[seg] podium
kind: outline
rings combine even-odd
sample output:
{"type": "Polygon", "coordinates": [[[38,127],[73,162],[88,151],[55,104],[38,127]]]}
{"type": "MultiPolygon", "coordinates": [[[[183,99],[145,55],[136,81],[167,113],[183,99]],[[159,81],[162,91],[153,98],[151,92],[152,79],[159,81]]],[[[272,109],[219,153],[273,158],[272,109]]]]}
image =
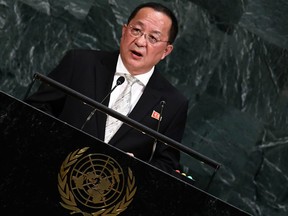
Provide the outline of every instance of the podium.
{"type": "Polygon", "coordinates": [[[190,182],[164,172],[136,158],[131,157],[124,152],[89,135],[84,132],[69,125],[3,92],[0,92],[0,127],[1,159],[0,168],[1,172],[0,183],[0,210],[11,215],[72,215],[85,215],[162,216],[193,216],[219,216],[228,216],[249,215],[249,214],[195,187],[190,182]]]}

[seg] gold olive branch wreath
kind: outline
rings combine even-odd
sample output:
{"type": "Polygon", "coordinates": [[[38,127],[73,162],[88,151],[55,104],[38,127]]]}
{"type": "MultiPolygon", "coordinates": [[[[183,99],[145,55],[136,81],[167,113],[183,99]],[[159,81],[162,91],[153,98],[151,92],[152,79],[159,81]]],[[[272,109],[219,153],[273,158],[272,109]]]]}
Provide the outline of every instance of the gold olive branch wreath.
{"type": "Polygon", "coordinates": [[[67,175],[69,172],[72,165],[77,162],[77,161],[90,147],[85,147],[70,153],[66,158],[62,164],[60,170],[58,174],[58,190],[61,196],[63,203],[61,201],[60,203],[63,207],[71,211],[70,214],[74,214],[79,213],[83,214],[85,216],[113,216],[117,215],[126,210],[126,209],[133,200],[133,196],[135,195],[137,187],[135,187],[135,179],[132,172],[130,168],[128,168],[128,177],[127,179],[128,185],[126,189],[126,194],[121,201],[116,204],[116,205],[111,207],[107,209],[102,209],[96,212],[91,213],[83,212],[78,207],[72,192],[71,192],[68,184],[67,183],[67,175]]]}

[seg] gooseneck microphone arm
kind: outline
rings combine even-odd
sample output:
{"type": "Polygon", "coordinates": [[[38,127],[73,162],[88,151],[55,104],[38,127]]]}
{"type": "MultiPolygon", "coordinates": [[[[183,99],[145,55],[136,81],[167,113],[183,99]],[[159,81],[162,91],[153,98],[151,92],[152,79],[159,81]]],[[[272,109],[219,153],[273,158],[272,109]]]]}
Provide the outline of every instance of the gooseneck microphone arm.
{"type": "MultiPolygon", "coordinates": [[[[160,102],[161,106],[161,108],[158,122],[157,127],[157,132],[159,132],[160,126],[162,120],[164,105],[165,107],[166,102],[164,100],[160,102]]],[[[151,162],[155,152],[158,140],[159,139],[155,138],[154,141],[152,149],[152,152],[149,160],[149,164],[151,162]]]]}
{"type": "MultiPolygon", "coordinates": [[[[104,98],[100,103],[103,104],[104,102],[110,95],[115,89],[117,87],[122,84],[123,84],[123,83],[125,80],[126,79],[122,76],[121,76],[117,79],[116,84],[104,98]]],[[[81,125],[81,129],[82,131],[87,123],[95,113],[97,109],[94,109],[89,115],[86,119],[86,120],[82,126],[81,125]]]]}
{"type": "Polygon", "coordinates": [[[127,125],[151,137],[155,138],[164,143],[187,154],[196,159],[206,164],[215,169],[215,173],[220,168],[221,164],[206,156],[205,156],[198,152],[160,133],[128,117],[123,115],[92,99],[66,86],[54,80],[39,73],[34,73],[35,78],[46,83],[55,88],[60,90],[65,93],[82,101],[91,106],[96,108],[99,111],[112,116],[113,117],[118,119],[127,125]]]}

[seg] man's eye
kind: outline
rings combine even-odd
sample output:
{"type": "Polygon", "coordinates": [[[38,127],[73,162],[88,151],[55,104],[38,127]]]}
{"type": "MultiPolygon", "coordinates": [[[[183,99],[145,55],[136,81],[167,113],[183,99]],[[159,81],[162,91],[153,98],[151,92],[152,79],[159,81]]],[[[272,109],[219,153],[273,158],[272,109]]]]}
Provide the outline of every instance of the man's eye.
{"type": "Polygon", "coordinates": [[[138,34],[140,34],[142,31],[141,30],[137,28],[133,28],[132,30],[134,30],[132,31],[138,34]]]}
{"type": "Polygon", "coordinates": [[[158,40],[155,36],[151,35],[149,35],[149,41],[153,43],[156,43],[158,40]]]}

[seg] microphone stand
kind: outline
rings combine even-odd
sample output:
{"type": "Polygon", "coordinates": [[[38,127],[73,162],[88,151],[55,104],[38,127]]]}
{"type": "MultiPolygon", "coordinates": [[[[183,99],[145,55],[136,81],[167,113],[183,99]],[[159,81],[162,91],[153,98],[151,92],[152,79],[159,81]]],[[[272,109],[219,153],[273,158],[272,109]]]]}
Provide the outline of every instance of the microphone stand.
{"type": "MultiPolygon", "coordinates": [[[[117,87],[120,85],[122,85],[125,80],[126,79],[122,76],[121,76],[117,79],[116,84],[104,98],[100,103],[103,104],[104,102],[108,97],[115,89],[117,87]]],[[[97,109],[94,109],[89,115],[86,119],[86,120],[82,126],[81,125],[81,130],[85,129],[84,128],[84,127],[91,118],[95,113],[97,109]]]]}
{"type": "MultiPolygon", "coordinates": [[[[165,101],[161,101],[160,104],[161,102],[161,107],[160,114],[157,126],[157,132],[159,132],[160,126],[162,120],[162,116],[165,103],[165,101]]],[[[156,148],[158,140],[155,138],[152,149],[152,152],[150,157],[149,162],[150,163],[154,155],[156,148]]]]}

